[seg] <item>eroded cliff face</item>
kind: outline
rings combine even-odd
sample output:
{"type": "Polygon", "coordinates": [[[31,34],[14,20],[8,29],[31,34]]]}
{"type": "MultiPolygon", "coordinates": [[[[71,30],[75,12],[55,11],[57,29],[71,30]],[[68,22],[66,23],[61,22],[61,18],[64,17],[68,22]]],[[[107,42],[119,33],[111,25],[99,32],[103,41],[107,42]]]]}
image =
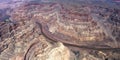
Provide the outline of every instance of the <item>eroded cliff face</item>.
{"type": "Polygon", "coordinates": [[[34,21],[23,21],[27,23],[23,24],[23,22],[19,22],[19,24],[17,25],[13,24],[12,26],[12,23],[5,23],[4,22],[3,23],[1,22],[1,26],[3,26],[3,24],[4,23],[4,24],[4,27],[3,28],[7,29],[5,30],[0,31],[4,33],[3,35],[2,33],[1,39],[0,52],[1,52],[0,56],[0,60],[57,60],[55,59],[60,60],[73,60],[75,59],[75,55],[66,47],[61,43],[59,42],[50,42],[46,40],[49,40],[42,35],[41,34],[40,28],[34,23],[32,22],[34,21]]]}
{"type": "Polygon", "coordinates": [[[69,1],[71,2],[64,1],[66,2],[50,0],[51,1],[44,1],[40,0],[43,2],[35,2],[37,1],[27,2],[19,6],[3,15],[9,15],[9,18],[5,18],[5,20],[0,22],[0,60],[110,60],[108,59],[115,60],[119,60],[120,54],[120,46],[119,42],[120,38],[120,12],[119,8],[114,7],[114,8],[107,6],[91,4],[90,5],[90,1],[87,5],[86,2],[81,2],[85,4],[79,4],[76,2],[72,3],[71,4],[72,0],[69,1]]]}
{"type": "MultiPolygon", "coordinates": [[[[1,52],[0,55],[0,60],[86,60],[93,59],[91,60],[95,59],[94,60],[98,59],[102,59],[103,58],[99,58],[95,57],[94,54],[92,56],[89,52],[88,53],[89,49],[87,50],[69,47],[65,46],[62,42],[56,41],[52,41],[44,36],[43,34],[42,36],[41,29],[40,30],[39,25],[35,24],[35,22],[31,20],[29,21],[19,21],[19,23],[15,24],[14,24],[11,22],[7,23],[3,22],[1,22],[1,26],[3,26],[1,30],[2,34],[1,36],[0,51],[1,52]],[[5,30],[2,30],[3,29],[5,30]]],[[[104,53],[101,52],[103,51],[99,51],[101,55],[102,53],[103,55],[102,57],[104,56],[104,53]]]]}

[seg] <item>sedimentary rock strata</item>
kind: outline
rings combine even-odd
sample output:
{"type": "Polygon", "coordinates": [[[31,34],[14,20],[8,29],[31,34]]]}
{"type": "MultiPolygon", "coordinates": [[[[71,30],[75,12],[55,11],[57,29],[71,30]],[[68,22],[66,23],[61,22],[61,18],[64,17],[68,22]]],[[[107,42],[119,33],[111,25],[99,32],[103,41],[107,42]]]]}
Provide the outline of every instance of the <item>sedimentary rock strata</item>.
{"type": "MultiPolygon", "coordinates": [[[[119,55],[120,47],[119,41],[120,39],[119,37],[120,33],[120,26],[119,22],[120,18],[120,7],[115,7],[113,8],[108,5],[105,4],[105,7],[103,2],[100,3],[102,4],[90,4],[93,3],[88,1],[83,4],[79,4],[80,0],[76,2],[71,0],[70,1],[66,0],[64,2],[56,0],[57,1],[43,1],[41,0],[41,2],[37,2],[35,1],[23,3],[23,4],[8,12],[7,15],[9,15],[9,18],[5,18],[5,20],[1,22],[0,23],[0,60],[101,60],[112,59],[119,60],[120,58],[119,59],[120,53],[119,55]]],[[[1,17],[0,18],[1,19],[5,16],[1,17]]],[[[6,14],[1,14],[4,15],[6,14]]]]}

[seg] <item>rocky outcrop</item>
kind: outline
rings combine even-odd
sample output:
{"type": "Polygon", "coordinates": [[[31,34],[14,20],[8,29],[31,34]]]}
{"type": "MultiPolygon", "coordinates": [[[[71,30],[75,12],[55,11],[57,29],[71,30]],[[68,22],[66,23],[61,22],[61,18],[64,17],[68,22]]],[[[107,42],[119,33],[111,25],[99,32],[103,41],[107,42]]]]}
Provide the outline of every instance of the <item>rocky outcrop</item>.
{"type": "Polygon", "coordinates": [[[119,17],[120,13],[119,8],[108,8],[108,6],[102,7],[104,6],[99,5],[83,4],[79,4],[76,2],[72,3],[71,4],[72,0],[69,2],[56,1],[52,0],[51,2],[44,1],[40,3],[41,2],[26,2],[26,4],[23,4],[18,7],[17,7],[11,11],[7,11],[7,15],[11,16],[0,22],[0,60],[110,60],[108,59],[115,60],[119,60],[120,54],[120,46],[119,41],[120,43],[119,33],[120,31],[119,26],[120,28],[119,17]]]}
{"type": "MultiPolygon", "coordinates": [[[[26,25],[21,24],[23,23],[21,22],[18,27],[13,30],[13,28],[10,32],[8,31],[10,28],[7,29],[7,31],[0,30],[2,31],[0,32],[4,32],[4,35],[3,33],[1,37],[1,41],[0,45],[1,43],[0,49],[1,47],[0,52],[1,52],[0,56],[0,60],[37,60],[35,59],[44,60],[57,60],[55,59],[62,60],[71,60],[69,59],[73,60],[75,59],[75,55],[66,47],[61,43],[53,42],[48,42],[47,39],[48,38],[46,38],[42,35],[41,34],[39,27],[35,26],[37,25],[35,24],[31,21],[28,22],[24,24],[26,25]],[[6,34],[7,35],[10,34],[7,38],[6,34]]],[[[7,25],[5,26],[6,28],[12,25],[5,24],[7,25]]],[[[15,28],[14,24],[12,27],[14,26],[15,28]]]]}

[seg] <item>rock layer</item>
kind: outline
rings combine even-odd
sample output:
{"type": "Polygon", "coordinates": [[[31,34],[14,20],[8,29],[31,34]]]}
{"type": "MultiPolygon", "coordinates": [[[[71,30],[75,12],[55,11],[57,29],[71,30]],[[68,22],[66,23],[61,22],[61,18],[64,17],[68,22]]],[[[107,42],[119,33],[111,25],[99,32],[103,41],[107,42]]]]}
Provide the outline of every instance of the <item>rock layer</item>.
{"type": "Polygon", "coordinates": [[[120,46],[119,42],[120,38],[119,39],[120,31],[119,21],[120,19],[120,13],[119,8],[109,8],[109,6],[105,6],[92,4],[86,4],[84,1],[84,4],[79,4],[76,2],[70,3],[73,1],[67,2],[67,0],[64,2],[56,0],[57,1],[52,0],[52,1],[35,2],[26,2],[26,4],[21,5],[17,7],[10,12],[9,10],[8,14],[10,17],[8,19],[7,17],[5,21],[0,22],[0,60],[108,60],[110,59],[115,60],[119,60],[120,52],[120,46]]]}

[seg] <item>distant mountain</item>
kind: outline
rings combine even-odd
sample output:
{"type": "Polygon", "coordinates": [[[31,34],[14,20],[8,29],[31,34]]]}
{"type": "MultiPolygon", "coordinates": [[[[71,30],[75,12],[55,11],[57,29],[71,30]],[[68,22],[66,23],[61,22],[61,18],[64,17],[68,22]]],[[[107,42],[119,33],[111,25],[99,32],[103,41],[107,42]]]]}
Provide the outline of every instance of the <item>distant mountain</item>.
{"type": "Polygon", "coordinates": [[[0,3],[5,2],[10,2],[12,0],[0,0],[0,3]]]}
{"type": "Polygon", "coordinates": [[[114,0],[115,2],[119,2],[120,4],[120,0],[114,0]]]}

